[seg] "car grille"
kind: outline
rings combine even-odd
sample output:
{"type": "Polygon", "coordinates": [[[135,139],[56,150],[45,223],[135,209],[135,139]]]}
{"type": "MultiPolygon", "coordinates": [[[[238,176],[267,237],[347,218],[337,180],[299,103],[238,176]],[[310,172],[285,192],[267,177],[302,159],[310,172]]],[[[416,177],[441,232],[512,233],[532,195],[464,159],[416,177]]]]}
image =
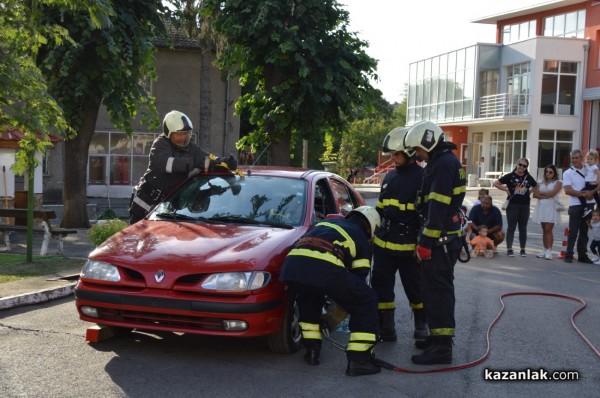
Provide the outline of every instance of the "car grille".
{"type": "Polygon", "coordinates": [[[149,312],[122,310],[103,309],[99,308],[100,316],[101,319],[127,322],[133,325],[134,324],[141,328],[145,326],[149,327],[174,328],[178,328],[192,330],[224,330],[221,318],[199,317],[149,312]]]}

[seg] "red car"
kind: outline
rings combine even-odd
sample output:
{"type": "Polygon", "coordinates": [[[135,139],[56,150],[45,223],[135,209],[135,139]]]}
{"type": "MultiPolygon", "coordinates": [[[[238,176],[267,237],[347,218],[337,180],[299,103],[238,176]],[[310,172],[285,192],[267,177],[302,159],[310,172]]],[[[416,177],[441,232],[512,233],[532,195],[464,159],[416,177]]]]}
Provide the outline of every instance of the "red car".
{"type": "Polygon", "coordinates": [[[81,320],[114,327],[120,332],[135,329],[240,337],[268,336],[269,347],[276,352],[291,353],[299,349],[302,341],[295,301],[286,296],[285,286],[279,281],[280,270],[291,245],[317,222],[332,214],[343,214],[366,203],[359,193],[344,179],[332,173],[310,170],[270,170],[266,168],[252,168],[242,177],[228,173],[199,174],[190,178],[161,203],[143,220],[116,234],[92,252],[84,266],[75,290],[76,305],[81,320]]]}

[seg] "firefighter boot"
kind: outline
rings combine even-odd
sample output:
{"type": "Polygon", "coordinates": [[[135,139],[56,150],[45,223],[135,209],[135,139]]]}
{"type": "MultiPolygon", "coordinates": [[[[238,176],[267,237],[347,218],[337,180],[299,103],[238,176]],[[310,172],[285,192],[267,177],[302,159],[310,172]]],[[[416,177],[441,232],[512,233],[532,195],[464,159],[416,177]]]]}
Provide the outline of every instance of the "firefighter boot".
{"type": "Polygon", "coordinates": [[[377,365],[370,359],[368,360],[348,360],[346,372],[346,376],[358,376],[375,374],[381,372],[381,367],[377,365]]]}
{"type": "Polygon", "coordinates": [[[317,365],[320,363],[319,356],[320,358],[320,350],[312,349],[307,349],[307,350],[304,356],[304,360],[310,365],[312,366],[317,365]]]}
{"type": "Polygon", "coordinates": [[[424,310],[422,309],[413,309],[414,323],[414,332],[413,337],[418,340],[422,340],[426,339],[429,334],[428,327],[425,317],[424,310]]]}
{"type": "Polygon", "coordinates": [[[387,342],[393,342],[397,341],[397,336],[395,328],[395,320],[394,316],[395,310],[393,309],[388,309],[386,310],[379,310],[378,314],[379,314],[380,337],[380,341],[387,342]]]}
{"type": "Polygon", "coordinates": [[[411,359],[413,363],[422,365],[441,364],[450,364],[452,361],[452,336],[433,336],[431,339],[432,343],[430,347],[426,349],[422,354],[412,356],[411,359]]]}
{"type": "Polygon", "coordinates": [[[421,349],[426,349],[430,347],[431,347],[433,340],[432,336],[428,336],[423,340],[416,340],[415,343],[416,348],[421,349]]]}

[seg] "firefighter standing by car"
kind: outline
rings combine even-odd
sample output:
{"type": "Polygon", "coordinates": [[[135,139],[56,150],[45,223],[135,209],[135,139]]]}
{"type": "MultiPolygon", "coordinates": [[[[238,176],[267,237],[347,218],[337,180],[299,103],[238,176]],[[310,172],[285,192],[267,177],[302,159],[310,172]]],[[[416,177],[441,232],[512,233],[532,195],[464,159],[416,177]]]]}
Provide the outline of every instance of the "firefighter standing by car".
{"type": "Polygon", "coordinates": [[[389,154],[397,167],[387,173],[382,183],[377,209],[382,219],[380,227],[374,236],[374,257],[371,284],[378,296],[378,310],[381,341],[393,342],[397,340],[395,325],[395,298],[394,289],[396,272],[398,272],[406,295],[414,317],[414,338],[424,340],[428,334],[420,291],[421,276],[420,267],[414,255],[416,249],[417,233],[420,225],[415,206],[418,191],[423,180],[423,168],[414,162],[414,151],[407,150],[402,143],[409,128],[394,128],[384,139],[382,150],[384,154],[389,154]]]}
{"type": "Polygon", "coordinates": [[[369,274],[372,252],[370,240],[380,223],[380,217],[374,207],[362,206],[348,212],[345,218],[327,220],[320,222],[310,231],[297,241],[287,256],[283,266],[280,279],[288,285],[290,297],[297,297],[300,324],[306,353],[304,359],[311,365],[318,365],[322,340],[320,325],[325,296],[329,297],[350,315],[349,327],[351,332],[346,351],[348,362],[346,372],[348,376],[368,375],[380,372],[381,368],[372,361],[373,355],[372,351],[378,339],[377,297],[374,291],[366,284],[366,278],[369,274]]]}
{"type": "Polygon", "coordinates": [[[166,114],[162,124],[164,132],[156,138],[150,150],[148,169],[141,178],[133,191],[129,212],[130,216],[129,223],[133,224],[143,218],[155,205],[161,201],[176,187],[187,178],[191,171],[219,167],[231,170],[237,170],[237,160],[231,155],[219,158],[202,150],[199,146],[191,142],[192,131],[193,127],[190,119],[180,111],[172,111],[166,114]]]}
{"type": "Polygon", "coordinates": [[[425,349],[422,354],[412,356],[412,362],[418,364],[447,364],[452,362],[452,342],[455,331],[455,319],[454,268],[461,249],[461,231],[458,209],[462,204],[466,191],[465,173],[458,159],[452,151],[456,146],[450,142],[445,142],[441,128],[431,121],[422,121],[411,127],[404,137],[404,147],[415,150],[416,154],[427,161],[423,183],[418,200],[418,210],[423,219],[423,227],[418,239],[416,254],[421,263],[422,271],[421,297],[424,303],[425,312],[431,335],[425,340],[416,342],[417,347],[425,349]]]}

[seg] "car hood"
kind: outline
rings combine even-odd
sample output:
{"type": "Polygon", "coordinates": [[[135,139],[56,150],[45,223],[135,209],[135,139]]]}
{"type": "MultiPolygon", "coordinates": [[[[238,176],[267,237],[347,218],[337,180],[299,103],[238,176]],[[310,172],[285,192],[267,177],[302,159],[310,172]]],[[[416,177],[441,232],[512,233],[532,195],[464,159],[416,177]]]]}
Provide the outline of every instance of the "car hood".
{"type": "Polygon", "coordinates": [[[91,253],[89,258],[137,269],[170,269],[182,272],[204,272],[208,268],[212,272],[223,270],[248,270],[267,269],[273,266],[280,266],[291,245],[307,231],[306,227],[289,229],[229,224],[189,223],[181,222],[142,220],[113,236],[91,253]]]}

